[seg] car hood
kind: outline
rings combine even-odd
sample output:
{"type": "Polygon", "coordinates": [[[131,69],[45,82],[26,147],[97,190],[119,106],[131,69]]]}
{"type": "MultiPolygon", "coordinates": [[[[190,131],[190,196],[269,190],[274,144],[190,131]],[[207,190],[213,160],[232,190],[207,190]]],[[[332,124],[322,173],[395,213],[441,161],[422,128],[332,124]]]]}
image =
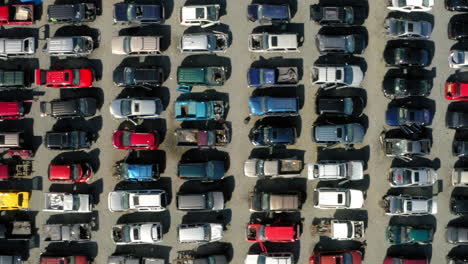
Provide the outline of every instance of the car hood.
{"type": "Polygon", "coordinates": [[[123,192],[110,192],[108,196],[108,205],[110,210],[113,211],[119,211],[124,210],[129,208],[124,208],[122,202],[122,198],[127,194],[123,192]]]}
{"type": "Polygon", "coordinates": [[[223,235],[223,228],[222,224],[212,224],[214,223],[210,224],[209,223],[210,227],[211,236],[210,239],[212,241],[216,241],[222,239],[223,235]]]}
{"type": "Polygon", "coordinates": [[[363,207],[364,201],[364,196],[363,191],[350,189],[349,191],[350,195],[350,201],[349,208],[352,209],[358,209],[363,207]]]}
{"type": "Polygon", "coordinates": [[[248,159],[244,164],[244,175],[250,177],[256,177],[256,169],[257,159],[248,159]]]}

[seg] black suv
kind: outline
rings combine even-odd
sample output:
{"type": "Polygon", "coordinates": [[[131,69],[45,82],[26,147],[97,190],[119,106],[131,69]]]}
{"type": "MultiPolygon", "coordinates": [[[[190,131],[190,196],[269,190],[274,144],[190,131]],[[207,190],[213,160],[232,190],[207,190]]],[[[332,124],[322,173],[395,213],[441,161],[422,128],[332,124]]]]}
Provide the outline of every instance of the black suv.
{"type": "Polygon", "coordinates": [[[389,78],[384,81],[383,92],[386,97],[392,99],[397,99],[412,96],[428,96],[432,88],[432,81],[428,79],[424,79],[408,78],[402,77],[404,78],[389,78]]]}
{"type": "Polygon", "coordinates": [[[317,114],[324,115],[334,115],[355,116],[360,116],[362,113],[364,103],[362,97],[345,97],[317,96],[316,106],[316,110],[317,114]]]}
{"type": "Polygon", "coordinates": [[[445,6],[447,10],[452,11],[468,11],[468,0],[445,0],[445,6]]]}
{"type": "Polygon", "coordinates": [[[160,24],[164,23],[164,8],[162,5],[144,4],[139,4],[131,2],[122,2],[114,4],[114,23],[121,23],[132,24],[130,23],[139,24],[160,24]]]}
{"type": "Polygon", "coordinates": [[[468,128],[468,112],[451,111],[447,111],[446,114],[446,126],[447,128],[456,129],[468,128]]]}
{"type": "Polygon", "coordinates": [[[468,14],[460,14],[452,17],[449,22],[448,27],[448,37],[449,39],[453,39],[460,40],[458,39],[468,38],[468,14]]]}
{"type": "Polygon", "coordinates": [[[468,212],[468,197],[466,196],[452,196],[450,200],[450,210],[452,214],[460,215],[463,214],[467,214],[468,212]]]}
{"type": "Polygon", "coordinates": [[[385,56],[386,62],[388,66],[413,67],[424,67],[430,65],[430,54],[429,50],[423,48],[403,47],[398,47],[396,48],[390,48],[385,51],[385,56]]]}
{"type": "Polygon", "coordinates": [[[452,144],[452,152],[453,156],[458,157],[467,157],[468,155],[468,141],[458,140],[454,140],[452,144]]]}
{"type": "Polygon", "coordinates": [[[49,22],[54,23],[62,23],[79,24],[83,22],[91,22],[95,20],[96,16],[96,6],[91,3],[81,3],[77,4],[52,5],[48,5],[48,18],[49,22]]]}
{"type": "Polygon", "coordinates": [[[312,5],[310,8],[310,13],[311,19],[321,25],[351,25],[355,23],[355,16],[353,7],[349,6],[344,6],[338,7],[334,6],[330,6],[312,5]]]}
{"type": "Polygon", "coordinates": [[[56,150],[76,150],[90,148],[91,144],[92,136],[90,133],[83,131],[71,131],[67,132],[47,132],[45,138],[45,145],[47,149],[56,150]]]}
{"type": "Polygon", "coordinates": [[[64,118],[89,117],[95,115],[97,110],[97,99],[89,97],[84,97],[86,98],[81,98],[65,100],[56,100],[49,102],[40,102],[40,106],[41,116],[51,116],[59,119],[64,118]]]}
{"type": "Polygon", "coordinates": [[[158,86],[162,83],[164,76],[162,68],[145,68],[123,67],[119,67],[114,70],[113,75],[113,80],[115,84],[120,87],[150,86],[151,87],[158,86]]]}

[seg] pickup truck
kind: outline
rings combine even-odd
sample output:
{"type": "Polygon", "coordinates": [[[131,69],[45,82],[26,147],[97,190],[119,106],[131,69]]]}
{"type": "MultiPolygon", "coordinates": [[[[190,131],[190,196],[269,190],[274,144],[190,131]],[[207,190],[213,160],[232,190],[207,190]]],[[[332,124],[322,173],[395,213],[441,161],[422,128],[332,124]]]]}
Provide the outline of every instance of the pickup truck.
{"type": "Polygon", "coordinates": [[[289,22],[290,18],[290,13],[289,6],[286,4],[277,5],[261,4],[252,4],[247,7],[247,16],[248,20],[253,22],[258,21],[262,24],[270,23],[274,24],[279,23],[285,23],[289,22]]]}
{"type": "Polygon", "coordinates": [[[33,55],[35,52],[35,41],[34,37],[27,37],[29,38],[19,39],[0,38],[0,57],[6,58],[16,56],[24,56],[33,55]]]}
{"type": "Polygon", "coordinates": [[[196,129],[182,128],[176,129],[175,133],[176,139],[176,147],[197,147],[201,148],[212,147],[223,147],[227,145],[230,141],[230,130],[226,127],[223,129],[196,129]]]}
{"type": "Polygon", "coordinates": [[[300,239],[301,226],[300,224],[286,223],[262,224],[258,223],[252,223],[247,225],[246,232],[247,242],[266,242],[285,243],[294,242],[300,239]]]}
{"type": "MultiPolygon", "coordinates": [[[[33,230],[32,229],[32,223],[29,221],[15,221],[5,224],[0,224],[0,240],[7,240],[1,243],[5,243],[12,240],[24,240],[26,241],[31,239],[33,230]]],[[[0,259],[0,263],[1,263],[3,264],[3,263],[0,259]]]]}
{"type": "Polygon", "coordinates": [[[278,67],[276,68],[249,68],[247,74],[248,86],[254,88],[284,87],[291,87],[296,86],[299,80],[298,71],[298,67],[278,67]]]}
{"type": "Polygon", "coordinates": [[[303,167],[303,161],[296,159],[248,159],[244,165],[244,172],[245,176],[250,177],[296,177],[300,176],[301,171],[303,167]]]}
{"type": "Polygon", "coordinates": [[[212,255],[208,256],[202,257],[187,256],[183,256],[179,258],[173,260],[172,264],[228,264],[228,261],[225,255],[212,255]]]}
{"type": "Polygon", "coordinates": [[[258,192],[252,192],[249,196],[250,212],[290,212],[299,211],[302,205],[301,196],[302,195],[298,192],[274,193],[258,192]]]}
{"type": "Polygon", "coordinates": [[[295,116],[299,114],[299,110],[298,101],[297,97],[282,97],[260,96],[253,96],[249,98],[249,106],[250,114],[256,116],[295,116]]]}
{"type": "Polygon", "coordinates": [[[363,221],[340,220],[332,219],[322,219],[318,222],[313,224],[311,228],[312,235],[325,236],[335,240],[361,240],[364,236],[365,230],[365,226],[363,221]]]}
{"type": "Polygon", "coordinates": [[[86,242],[91,240],[91,224],[47,224],[43,226],[42,231],[43,229],[43,234],[42,238],[43,238],[45,242],[86,242]]]}
{"type": "Polygon", "coordinates": [[[30,25],[34,23],[34,5],[6,5],[4,6],[0,6],[0,25],[30,25]]]}
{"type": "Polygon", "coordinates": [[[131,24],[160,24],[164,23],[164,8],[162,5],[144,4],[139,4],[132,2],[122,2],[114,4],[114,23],[131,24]]]}
{"type": "Polygon", "coordinates": [[[92,212],[91,196],[88,194],[81,194],[59,193],[44,193],[44,210],[42,211],[51,212],[76,213],[88,213],[92,212]]]}
{"type": "Polygon", "coordinates": [[[221,100],[204,101],[188,100],[179,100],[175,102],[175,119],[178,121],[196,121],[215,120],[219,120],[224,117],[225,107],[225,102],[221,100]]]}
{"type": "Polygon", "coordinates": [[[423,215],[435,215],[437,212],[437,203],[434,199],[417,196],[400,195],[398,196],[392,195],[384,196],[381,204],[384,209],[386,215],[398,215],[405,216],[416,215],[414,216],[423,215]]]}
{"type": "Polygon", "coordinates": [[[25,73],[21,71],[8,71],[0,70],[0,90],[5,90],[9,89],[22,88],[26,86],[27,85],[25,81],[25,73]]]}
{"type": "Polygon", "coordinates": [[[96,17],[97,11],[96,5],[93,3],[77,3],[75,4],[68,4],[48,5],[47,14],[48,12],[48,21],[54,23],[67,23],[77,25],[81,24],[83,22],[89,22],[94,21],[96,17]]]}
{"type": "Polygon", "coordinates": [[[362,180],[364,177],[363,169],[364,165],[364,161],[319,161],[321,162],[308,164],[308,180],[319,180],[323,181],[340,180],[354,181],[358,180],[362,180]]]}
{"type": "Polygon", "coordinates": [[[226,79],[226,71],[224,67],[209,66],[211,67],[179,67],[177,71],[177,84],[185,86],[219,86],[223,85],[226,79]]]}
{"type": "Polygon", "coordinates": [[[257,34],[250,34],[248,38],[248,48],[250,52],[299,52],[298,45],[299,47],[298,40],[298,35],[294,33],[275,34],[263,33],[257,34]]]}
{"type": "Polygon", "coordinates": [[[178,175],[179,179],[190,180],[211,181],[220,180],[224,177],[225,166],[224,161],[207,161],[209,162],[189,163],[182,163],[178,165],[178,175]]]}
{"type": "Polygon", "coordinates": [[[181,39],[180,45],[180,49],[182,53],[218,53],[225,52],[228,47],[229,43],[229,38],[228,34],[216,31],[212,31],[214,32],[207,33],[184,34],[181,39]]]}
{"type": "Polygon", "coordinates": [[[47,256],[43,255],[40,259],[40,264],[92,264],[93,262],[86,256],[47,256]]]}
{"type": "Polygon", "coordinates": [[[146,244],[153,244],[162,241],[163,234],[162,225],[159,223],[155,223],[148,222],[146,223],[120,224],[112,226],[112,239],[116,245],[123,245],[146,244]]]}
{"type": "Polygon", "coordinates": [[[388,225],[386,232],[386,242],[393,245],[421,244],[422,245],[429,244],[433,241],[434,230],[431,226],[420,226],[418,227],[406,225],[388,225]]]}
{"type": "Polygon", "coordinates": [[[109,257],[106,263],[107,264],[164,264],[166,263],[164,259],[145,257],[137,257],[129,255],[114,255],[109,257]]]}

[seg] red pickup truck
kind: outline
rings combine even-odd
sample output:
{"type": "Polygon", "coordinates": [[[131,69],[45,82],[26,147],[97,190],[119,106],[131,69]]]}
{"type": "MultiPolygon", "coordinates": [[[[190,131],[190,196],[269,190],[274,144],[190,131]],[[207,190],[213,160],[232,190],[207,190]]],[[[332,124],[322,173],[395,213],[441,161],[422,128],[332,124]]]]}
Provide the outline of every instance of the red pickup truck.
{"type": "Polygon", "coordinates": [[[300,239],[300,234],[301,224],[279,224],[263,225],[265,224],[248,224],[246,232],[247,234],[247,242],[272,242],[285,243],[294,242],[300,239]]]}
{"type": "Polygon", "coordinates": [[[35,85],[44,85],[50,88],[86,88],[91,87],[94,79],[93,72],[91,69],[75,69],[53,70],[47,70],[35,69],[35,85]]]}
{"type": "Polygon", "coordinates": [[[46,256],[41,256],[40,263],[41,264],[91,264],[92,262],[85,256],[70,256],[66,257],[46,256]]]}
{"type": "Polygon", "coordinates": [[[0,121],[7,120],[15,119],[19,119],[23,117],[24,113],[23,103],[21,102],[17,102],[11,101],[13,102],[0,102],[0,121]]]}
{"type": "Polygon", "coordinates": [[[0,6],[0,25],[30,25],[34,23],[34,5],[6,5],[4,6],[0,6]]]}

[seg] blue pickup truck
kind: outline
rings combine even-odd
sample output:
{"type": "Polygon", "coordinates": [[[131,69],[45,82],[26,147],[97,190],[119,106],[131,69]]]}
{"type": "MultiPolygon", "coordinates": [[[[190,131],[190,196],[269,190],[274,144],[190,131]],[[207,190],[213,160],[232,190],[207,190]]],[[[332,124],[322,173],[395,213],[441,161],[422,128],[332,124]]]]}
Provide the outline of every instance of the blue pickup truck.
{"type": "Polygon", "coordinates": [[[262,116],[294,116],[298,115],[298,101],[296,97],[281,97],[259,96],[254,96],[249,98],[249,106],[251,115],[262,116]]]}
{"type": "Polygon", "coordinates": [[[225,106],[225,102],[220,100],[205,101],[187,100],[179,100],[175,102],[175,119],[179,121],[197,121],[216,120],[221,120],[224,116],[225,106]]]}
{"type": "Polygon", "coordinates": [[[248,82],[248,86],[254,88],[282,87],[289,87],[296,86],[299,80],[297,67],[278,67],[276,68],[249,68],[247,76],[248,82]]]}
{"type": "Polygon", "coordinates": [[[207,161],[209,162],[189,163],[180,163],[178,166],[178,177],[182,179],[188,180],[211,181],[219,180],[223,178],[224,174],[225,167],[223,161],[207,161]]]}

